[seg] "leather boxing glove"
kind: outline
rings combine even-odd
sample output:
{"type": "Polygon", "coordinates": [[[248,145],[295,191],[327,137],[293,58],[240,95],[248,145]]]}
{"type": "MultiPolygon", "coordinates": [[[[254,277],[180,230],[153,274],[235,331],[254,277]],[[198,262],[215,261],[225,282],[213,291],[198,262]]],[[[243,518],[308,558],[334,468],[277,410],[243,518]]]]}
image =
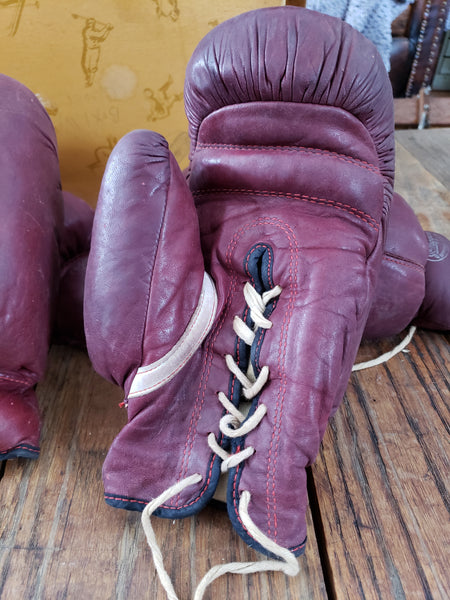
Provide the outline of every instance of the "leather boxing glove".
{"type": "MultiPolygon", "coordinates": [[[[374,296],[383,250],[383,242],[392,196],[394,150],[391,88],[383,65],[372,44],[350,27],[332,18],[325,18],[306,10],[287,7],[252,12],[220,25],[199,44],[189,64],[186,77],[185,98],[191,141],[190,188],[196,200],[206,269],[212,276],[218,289],[219,317],[206,343],[212,365],[200,383],[206,391],[205,413],[228,411],[207,441],[228,472],[227,508],[235,529],[250,545],[267,554],[277,554],[276,548],[285,548],[297,555],[303,551],[306,537],[305,514],[307,503],[306,468],[315,458],[328,421],[342,399],[374,296]],[[230,409],[230,404],[238,406],[244,396],[251,403],[247,418],[230,409]]],[[[204,443],[203,414],[194,422],[182,446],[204,443]]],[[[193,502],[205,482],[204,474],[188,501],[193,502]]],[[[182,474],[191,472],[188,455],[182,474]]],[[[213,471],[216,458],[213,453],[208,463],[213,471]]]]}
{"type": "Polygon", "coordinates": [[[71,193],[63,191],[64,211],[64,226],[62,230],[60,243],[61,269],[56,310],[55,324],[52,339],[52,343],[68,345],[82,349],[86,349],[83,318],[84,286],[94,214],[94,210],[84,201],[71,193]]]}
{"type": "Polygon", "coordinates": [[[84,278],[94,211],[83,201],[67,192],[61,192],[57,144],[52,123],[35,95],[20,83],[0,74],[0,178],[1,182],[0,207],[2,214],[0,266],[0,321],[2,334],[0,338],[0,460],[16,457],[37,458],[39,454],[40,418],[35,387],[44,374],[50,341],[80,346],[85,345],[82,318],[84,278]]]}
{"type": "Polygon", "coordinates": [[[63,225],[63,209],[55,134],[50,119],[37,99],[25,86],[6,76],[0,74],[0,208],[1,212],[0,259],[0,459],[20,456],[34,458],[38,457],[40,424],[38,404],[34,388],[45,371],[54,308],[53,303],[57,293],[59,277],[59,233],[63,225]]]}
{"type": "MultiPolygon", "coordinates": [[[[114,440],[104,464],[103,473],[106,501],[113,506],[142,510],[148,501],[162,492],[180,477],[185,452],[196,464],[195,471],[205,472],[210,450],[198,455],[181,445],[180,436],[187,435],[197,414],[193,407],[195,398],[206,401],[198,384],[201,372],[207,367],[201,343],[212,325],[216,311],[216,294],[211,279],[205,274],[200,244],[198,222],[193,200],[184,177],[161,136],[147,131],[135,131],[122,138],[111,153],[104,175],[96,210],[86,277],[85,302],[85,326],[88,351],[94,367],[100,374],[124,388],[129,422],[114,440]]],[[[160,508],[160,515],[183,517],[198,508],[182,501],[172,508],[170,503],[160,508]]],[[[199,507],[207,502],[213,492],[204,485],[199,500],[199,507]]]]}
{"type": "Polygon", "coordinates": [[[364,338],[370,339],[390,336],[400,332],[411,323],[424,328],[440,330],[450,330],[450,242],[443,235],[424,231],[412,209],[399,194],[394,194],[390,212],[382,262],[374,299],[364,331],[364,338]]]}
{"type": "Polygon", "coordinates": [[[415,325],[424,328],[429,329],[446,331],[450,330],[450,241],[444,236],[438,233],[425,231],[428,242],[428,256],[425,268],[425,295],[418,313],[414,320],[415,325]]]}
{"type": "Polygon", "coordinates": [[[213,496],[221,471],[228,474],[228,510],[235,529],[252,547],[281,560],[269,564],[291,574],[299,568],[293,556],[303,552],[306,538],[306,468],[315,458],[328,420],[342,399],[373,299],[382,258],[385,227],[391,204],[394,167],[393,109],[390,82],[373,44],[341,21],[302,9],[285,7],[248,12],[217,27],[199,44],[187,68],[185,99],[191,139],[189,186],[195,198],[206,270],[213,277],[218,299],[217,311],[211,299],[202,335],[192,335],[194,315],[202,308],[203,260],[195,238],[196,219],[188,189],[164,143],[145,140],[146,132],[130,133],[114,150],[107,165],[96,215],[86,281],[85,314],[88,349],[96,370],[125,388],[129,422],[114,441],[104,465],[105,498],[111,505],[140,510],[149,500],[148,512],[172,518],[194,514],[213,496]]]}

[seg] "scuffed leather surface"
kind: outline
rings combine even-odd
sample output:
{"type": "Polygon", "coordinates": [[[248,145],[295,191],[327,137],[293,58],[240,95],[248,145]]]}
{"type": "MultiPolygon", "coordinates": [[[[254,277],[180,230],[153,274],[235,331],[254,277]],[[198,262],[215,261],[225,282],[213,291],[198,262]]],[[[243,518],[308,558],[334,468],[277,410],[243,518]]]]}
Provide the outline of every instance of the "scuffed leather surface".
{"type": "MultiPolygon", "coordinates": [[[[133,377],[140,366],[152,364],[166,354],[182,336],[198,304],[203,280],[204,268],[200,245],[198,221],[193,201],[184,177],[169,151],[165,140],[157,134],[146,131],[135,131],[124,137],[114,149],[106,169],[96,213],[86,279],[85,316],[88,350],[96,370],[123,386],[127,395],[133,377]]],[[[113,442],[103,467],[105,498],[110,504],[138,510],[177,479],[200,471],[209,483],[211,452],[205,439],[222,411],[216,411],[209,420],[203,418],[200,430],[191,426],[206,400],[198,381],[206,367],[203,350],[199,349],[186,366],[160,390],[141,397],[128,399],[128,423],[113,442]],[[193,434],[185,446],[182,441],[189,432],[193,434]]],[[[215,489],[203,485],[200,490],[188,491],[167,508],[172,518],[197,510],[192,501],[192,494],[198,493],[197,502],[205,504],[215,489]]],[[[158,513],[165,514],[165,506],[158,513]]]]}
{"type": "Polygon", "coordinates": [[[178,341],[198,303],[204,272],[198,239],[198,226],[193,205],[185,179],[170,154],[165,140],[156,133],[140,130],[128,134],[118,142],[109,159],[103,179],[93,227],[91,248],[86,276],[85,311],[85,322],[88,350],[95,369],[128,390],[133,375],[140,366],[151,364],[166,354],[178,341]]]}
{"type": "Polygon", "coordinates": [[[372,300],[384,243],[384,217],[390,209],[394,160],[392,91],[384,68],[372,45],[345,24],[300,9],[285,7],[251,12],[228,21],[208,34],[196,49],[186,71],[185,99],[192,145],[189,183],[195,197],[199,216],[206,267],[214,277],[220,295],[226,299],[215,334],[211,374],[207,386],[212,399],[216,390],[227,392],[236,385],[219,356],[234,352],[236,340],[232,330],[232,317],[246,310],[241,288],[248,277],[243,267],[244,258],[254,244],[267,243],[273,248],[273,280],[284,289],[270,318],[273,323],[259,349],[259,364],[270,366],[270,380],[258,399],[269,411],[258,427],[233,447],[254,446],[256,453],[229,473],[228,508],[233,525],[247,542],[262,550],[246,531],[239,518],[239,497],[243,490],[251,491],[250,516],[266,535],[297,553],[301,552],[306,531],[304,518],[307,501],[305,467],[315,459],[327,421],[341,401],[372,300]],[[346,145],[340,145],[339,132],[346,129],[346,145]],[[283,107],[290,118],[283,119],[283,107]]]}
{"type": "Polygon", "coordinates": [[[450,329],[450,242],[441,234],[424,231],[412,209],[400,195],[395,193],[392,201],[381,268],[376,288],[376,292],[366,325],[363,337],[369,339],[391,336],[399,333],[410,324],[424,328],[445,331],[450,329]]]}
{"type": "Polygon", "coordinates": [[[38,458],[40,449],[40,416],[38,402],[33,388],[15,390],[13,375],[8,376],[7,381],[2,373],[0,392],[0,461],[15,457],[38,458]]]}
{"type": "Polygon", "coordinates": [[[203,477],[202,483],[189,488],[163,505],[155,514],[171,518],[181,518],[199,511],[212,497],[220,474],[218,458],[213,456],[207,442],[208,433],[216,428],[222,413],[220,406],[206,407],[211,400],[206,394],[203,381],[211,368],[211,356],[200,349],[181,372],[160,391],[138,398],[128,399],[128,424],[122,429],[113,442],[103,465],[103,478],[106,501],[113,506],[142,511],[147,503],[177,481],[195,473],[200,473],[203,477]]]}
{"type": "Polygon", "coordinates": [[[33,388],[42,376],[45,369],[59,274],[59,236],[63,223],[63,212],[56,141],[51,121],[36,97],[22,84],[4,75],[0,75],[0,268],[0,420],[2,424],[0,431],[0,457],[37,455],[39,444],[39,421],[37,400],[33,388]]]}
{"type": "Polygon", "coordinates": [[[446,331],[450,330],[450,241],[441,234],[430,232],[426,232],[428,243],[428,256],[425,268],[425,284],[426,288],[424,298],[416,319],[414,324],[429,329],[442,330],[446,331]]]}
{"type": "Polygon", "coordinates": [[[368,339],[386,337],[399,333],[416,317],[425,295],[425,266],[428,254],[428,239],[412,209],[399,194],[394,194],[390,212],[382,263],[379,276],[375,295],[364,332],[364,337],[368,339]]]}
{"type": "Polygon", "coordinates": [[[86,345],[83,314],[84,292],[85,277],[90,246],[94,214],[94,210],[84,201],[71,193],[63,191],[64,211],[64,226],[62,231],[60,243],[61,267],[55,322],[52,338],[52,342],[85,349],[86,345]]]}
{"type": "Polygon", "coordinates": [[[288,6],[252,11],[229,20],[215,28],[203,38],[192,55],[186,70],[185,103],[191,141],[191,152],[195,150],[200,125],[208,115],[225,106],[249,102],[274,101],[333,106],[341,108],[361,121],[373,139],[379,159],[380,171],[391,181],[394,174],[392,89],[385,85],[385,68],[374,45],[347,24],[326,15],[318,16],[316,12],[288,6]]]}

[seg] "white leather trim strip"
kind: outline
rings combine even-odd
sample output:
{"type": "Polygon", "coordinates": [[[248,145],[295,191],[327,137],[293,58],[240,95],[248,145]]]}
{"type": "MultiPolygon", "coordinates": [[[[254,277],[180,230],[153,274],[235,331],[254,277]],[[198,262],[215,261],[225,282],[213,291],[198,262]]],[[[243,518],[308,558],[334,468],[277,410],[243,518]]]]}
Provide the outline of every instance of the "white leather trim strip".
{"type": "Polygon", "coordinates": [[[164,385],[174,377],[186,364],[198,348],[212,327],[217,308],[217,296],[214,284],[209,275],[205,273],[198,305],[184,333],[177,343],[167,354],[157,361],[149,365],[140,367],[137,371],[130,388],[128,398],[138,397],[156,390],[164,385]]]}

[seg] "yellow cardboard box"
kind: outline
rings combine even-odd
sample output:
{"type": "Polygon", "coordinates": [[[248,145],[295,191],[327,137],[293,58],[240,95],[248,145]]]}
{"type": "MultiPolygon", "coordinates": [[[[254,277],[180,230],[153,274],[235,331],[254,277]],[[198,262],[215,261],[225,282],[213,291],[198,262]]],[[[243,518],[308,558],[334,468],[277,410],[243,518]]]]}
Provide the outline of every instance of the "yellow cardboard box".
{"type": "Polygon", "coordinates": [[[128,131],[138,128],[148,128],[159,132],[167,138],[174,153],[183,168],[187,165],[189,144],[183,102],[184,75],[187,62],[200,39],[215,25],[233,16],[252,9],[285,3],[265,0],[213,1],[201,0],[49,0],[0,0],[0,71],[22,82],[38,96],[50,115],[57,132],[63,187],[84,198],[94,207],[106,161],[115,143],[128,131]]]}

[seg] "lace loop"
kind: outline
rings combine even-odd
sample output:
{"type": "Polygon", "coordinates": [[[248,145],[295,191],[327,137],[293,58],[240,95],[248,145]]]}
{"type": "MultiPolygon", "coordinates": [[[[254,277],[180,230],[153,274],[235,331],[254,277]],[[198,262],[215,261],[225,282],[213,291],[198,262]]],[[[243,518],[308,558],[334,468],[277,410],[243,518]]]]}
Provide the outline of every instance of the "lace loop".
{"type": "MultiPolygon", "coordinates": [[[[210,583],[225,573],[253,573],[270,570],[281,571],[288,575],[296,575],[299,570],[298,561],[292,553],[268,538],[253,522],[248,512],[248,508],[251,496],[249,491],[243,491],[239,500],[239,516],[250,535],[264,548],[270,553],[276,556],[281,560],[266,560],[258,562],[230,563],[213,567],[205,575],[195,591],[194,600],[201,600],[210,583]]],[[[162,557],[150,521],[150,516],[163,502],[179,493],[187,487],[199,482],[202,478],[198,473],[172,486],[157,498],[147,505],[142,516],[142,521],[147,540],[152,552],[157,572],[170,600],[178,600],[173,587],[162,561],[162,557]]],[[[282,292],[279,285],[260,296],[248,282],[244,288],[244,295],[250,309],[250,315],[255,325],[253,330],[237,316],[232,324],[236,333],[247,345],[252,346],[259,328],[271,329],[272,324],[263,314],[268,303],[282,292]]],[[[267,407],[261,403],[251,415],[247,416],[237,408],[223,392],[217,392],[218,399],[227,412],[220,420],[219,427],[222,434],[230,438],[240,438],[254,430],[260,423],[267,412],[267,407]]],[[[243,373],[232,356],[228,354],[225,359],[228,368],[241,384],[243,396],[249,400],[256,398],[269,379],[269,366],[263,366],[257,377],[250,365],[247,374],[243,373]]],[[[206,440],[212,451],[222,459],[221,472],[225,473],[249,458],[255,453],[255,448],[248,446],[232,454],[223,449],[216,439],[215,434],[211,432],[206,440]]]]}
{"type": "Polygon", "coordinates": [[[233,321],[233,328],[235,332],[247,345],[251,346],[255,338],[255,332],[251,329],[250,329],[246,323],[244,323],[240,317],[236,315],[233,321]]]}
{"type": "MultiPolygon", "coordinates": [[[[219,424],[221,432],[228,437],[235,438],[242,437],[257,427],[267,412],[267,408],[264,404],[260,404],[254,413],[244,421],[244,418],[239,418],[237,425],[243,422],[242,426],[230,427],[230,425],[235,424],[237,420],[234,416],[229,414],[222,417],[219,424]]],[[[244,417],[244,415],[240,414],[244,417]]]]}
{"type": "MultiPolygon", "coordinates": [[[[273,299],[281,294],[282,288],[278,285],[260,295],[247,281],[244,287],[243,293],[250,310],[250,316],[254,323],[253,331],[240,317],[235,316],[233,322],[233,328],[235,332],[247,345],[251,346],[255,339],[258,328],[270,329],[273,323],[263,316],[268,303],[273,299]]],[[[261,403],[250,417],[246,417],[229,399],[223,392],[218,392],[218,398],[227,412],[220,420],[219,427],[222,434],[230,438],[237,438],[242,437],[254,430],[259,424],[267,412],[267,407],[261,403]]],[[[251,400],[259,394],[268,381],[269,375],[269,367],[264,365],[256,377],[250,364],[245,374],[236,362],[232,355],[226,354],[225,359],[227,367],[240,383],[242,387],[242,393],[245,399],[251,400]]],[[[221,447],[214,434],[210,433],[208,437],[208,443],[210,447],[222,460],[221,469],[223,473],[239,464],[251,456],[254,452],[254,448],[248,447],[234,454],[230,454],[221,447]]]]}
{"type": "Polygon", "coordinates": [[[412,325],[404,339],[396,346],[392,350],[385,353],[374,359],[364,362],[359,363],[355,363],[352,368],[352,372],[353,372],[369,368],[383,364],[389,361],[393,357],[403,351],[410,342],[414,335],[416,330],[416,326],[412,325]]]}
{"type": "Polygon", "coordinates": [[[269,329],[272,327],[272,322],[266,318],[265,318],[263,314],[269,301],[280,294],[282,290],[281,286],[276,286],[270,290],[265,291],[261,297],[251,284],[247,282],[244,287],[244,297],[250,309],[250,314],[251,318],[255,324],[255,327],[269,329]]]}
{"type": "MultiPolygon", "coordinates": [[[[254,539],[280,560],[265,560],[257,562],[235,562],[214,566],[207,572],[198,585],[194,594],[194,600],[202,600],[206,589],[211,583],[225,573],[247,574],[271,570],[284,572],[286,575],[293,576],[299,573],[299,564],[294,555],[288,550],[278,545],[267,537],[253,522],[248,512],[248,507],[251,497],[249,491],[243,491],[240,497],[239,508],[239,514],[245,526],[254,539]]],[[[171,486],[156,498],[147,504],[141,516],[141,521],[160,581],[167,595],[168,600],[179,600],[169,575],[164,567],[162,554],[151,522],[151,515],[166,501],[180,493],[185,489],[202,481],[202,476],[198,472],[171,486]]]]}

